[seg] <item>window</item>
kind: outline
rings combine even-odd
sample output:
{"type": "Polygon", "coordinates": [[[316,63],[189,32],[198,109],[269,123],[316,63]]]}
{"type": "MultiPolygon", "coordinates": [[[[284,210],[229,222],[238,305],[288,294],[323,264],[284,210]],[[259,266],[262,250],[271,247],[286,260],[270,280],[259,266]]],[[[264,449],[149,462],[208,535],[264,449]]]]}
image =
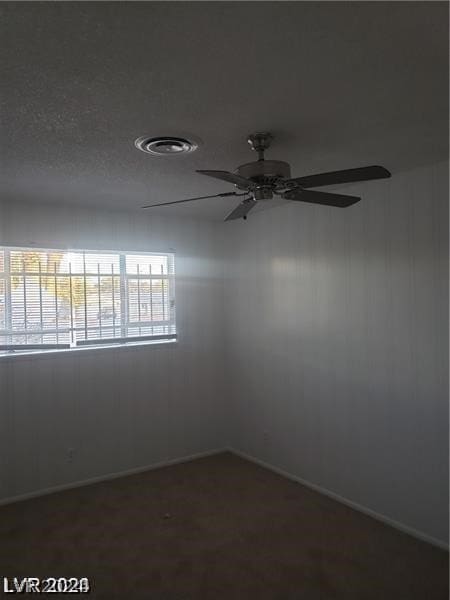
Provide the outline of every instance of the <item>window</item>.
{"type": "Polygon", "coordinates": [[[176,337],[174,283],[174,255],[166,253],[136,253],[0,248],[0,353],[35,350],[58,349],[105,344],[116,344],[159,339],[172,339],[176,337]]]}

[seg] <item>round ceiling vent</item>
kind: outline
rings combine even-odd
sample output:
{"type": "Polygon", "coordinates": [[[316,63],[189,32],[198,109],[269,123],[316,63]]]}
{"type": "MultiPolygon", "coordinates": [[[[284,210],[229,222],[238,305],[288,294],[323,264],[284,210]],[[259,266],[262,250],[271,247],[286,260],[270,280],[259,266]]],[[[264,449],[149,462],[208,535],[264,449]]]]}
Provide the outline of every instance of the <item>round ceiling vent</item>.
{"type": "Polygon", "coordinates": [[[167,136],[153,137],[145,136],[138,138],[135,142],[135,146],[144,152],[154,155],[177,155],[189,153],[195,151],[198,147],[198,142],[181,137],[167,136]]]}

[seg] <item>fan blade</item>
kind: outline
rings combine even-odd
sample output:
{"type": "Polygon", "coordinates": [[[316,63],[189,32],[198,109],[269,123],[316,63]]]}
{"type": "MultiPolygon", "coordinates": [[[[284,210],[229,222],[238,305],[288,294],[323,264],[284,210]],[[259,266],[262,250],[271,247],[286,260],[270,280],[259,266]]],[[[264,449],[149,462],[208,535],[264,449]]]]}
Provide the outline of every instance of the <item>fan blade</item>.
{"type": "Polygon", "coordinates": [[[202,174],[225,181],[232,183],[243,189],[252,189],[256,185],[250,180],[235,174],[226,171],[214,170],[198,170],[195,172],[202,174]]]}
{"type": "Polygon", "coordinates": [[[246,217],[247,213],[258,203],[254,200],[249,198],[242,201],[224,220],[226,221],[233,220],[246,217]]]}
{"type": "Polygon", "coordinates": [[[323,173],[288,180],[288,185],[294,184],[304,188],[317,187],[338,184],[387,178],[391,177],[391,173],[382,166],[370,166],[366,167],[331,172],[323,173]]]}
{"type": "Polygon", "coordinates": [[[289,190],[282,195],[284,199],[332,206],[344,208],[349,206],[361,200],[360,197],[329,193],[317,191],[298,189],[292,189],[294,190],[289,190]]]}
{"type": "Polygon", "coordinates": [[[218,197],[237,196],[241,196],[246,194],[244,193],[240,194],[236,192],[227,192],[223,193],[218,194],[192,198],[175,201],[168,202],[149,205],[141,207],[141,208],[145,209],[153,207],[169,205],[194,201],[197,200],[212,198],[218,197]]]}

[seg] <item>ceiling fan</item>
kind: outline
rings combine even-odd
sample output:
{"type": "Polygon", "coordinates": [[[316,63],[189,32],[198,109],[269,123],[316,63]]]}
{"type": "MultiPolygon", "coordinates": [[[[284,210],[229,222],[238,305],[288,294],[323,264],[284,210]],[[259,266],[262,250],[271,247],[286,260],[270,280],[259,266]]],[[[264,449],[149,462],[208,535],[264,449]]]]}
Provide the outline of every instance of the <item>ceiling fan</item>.
{"type": "Polygon", "coordinates": [[[390,172],[382,166],[370,166],[317,174],[291,179],[290,166],[286,161],[264,160],[264,153],[269,147],[273,137],[269,132],[251,134],[247,140],[251,147],[258,155],[258,160],[239,166],[235,173],[218,170],[199,170],[195,172],[233,184],[242,192],[226,192],[212,195],[150,205],[143,208],[175,204],[216,197],[241,196],[246,196],[236,208],[226,217],[225,221],[241,218],[246,219],[249,212],[259,201],[270,200],[275,195],[287,200],[300,201],[343,208],[351,205],[359,201],[360,197],[319,191],[308,189],[324,186],[387,178],[391,176],[390,172]]]}

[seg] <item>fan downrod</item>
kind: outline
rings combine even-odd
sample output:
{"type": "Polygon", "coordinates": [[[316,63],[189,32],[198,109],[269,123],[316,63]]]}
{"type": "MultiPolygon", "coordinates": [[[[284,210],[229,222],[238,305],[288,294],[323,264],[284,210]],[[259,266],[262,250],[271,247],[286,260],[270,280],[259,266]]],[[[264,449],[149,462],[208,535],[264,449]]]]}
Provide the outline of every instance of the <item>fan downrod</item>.
{"type": "Polygon", "coordinates": [[[264,161],[264,152],[269,148],[271,143],[273,139],[273,135],[268,132],[260,132],[258,133],[250,134],[247,139],[247,140],[251,147],[258,155],[258,161],[264,161]]]}

